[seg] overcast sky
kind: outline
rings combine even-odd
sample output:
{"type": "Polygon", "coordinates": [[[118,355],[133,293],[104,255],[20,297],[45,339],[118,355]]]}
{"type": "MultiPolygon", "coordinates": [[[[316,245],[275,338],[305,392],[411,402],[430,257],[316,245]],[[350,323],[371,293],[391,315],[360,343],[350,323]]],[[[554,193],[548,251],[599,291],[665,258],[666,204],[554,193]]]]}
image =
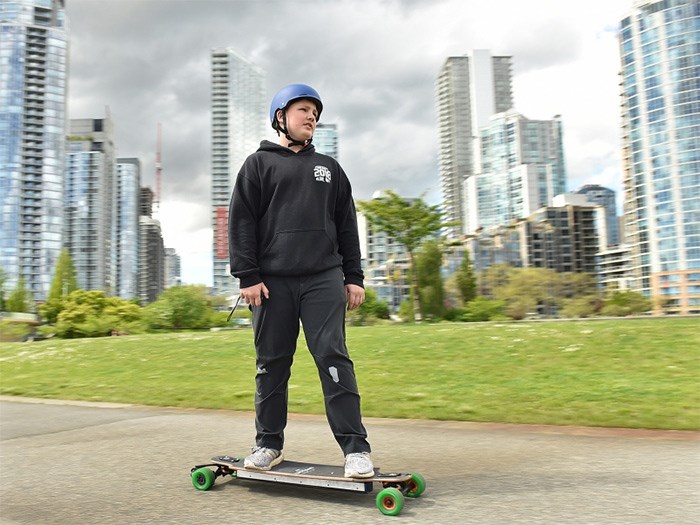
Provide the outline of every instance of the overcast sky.
{"type": "Polygon", "coordinates": [[[142,185],[154,188],[157,122],[162,123],[162,191],[160,219],[166,246],[175,248],[182,258],[182,281],[211,285],[210,168],[210,49],[230,47],[265,70],[267,99],[286,83],[301,82],[315,86],[325,103],[322,121],[339,126],[340,161],[352,182],[356,199],[369,199],[375,190],[392,189],[407,197],[423,196],[432,205],[441,201],[437,156],[438,142],[435,79],[446,58],[479,49],[513,57],[515,109],[531,120],[562,115],[569,190],[576,190],[583,184],[597,183],[618,191],[618,208],[621,202],[620,128],[617,29],[634,0],[589,0],[583,3],[564,0],[94,0],[66,0],[70,35],[69,118],[102,118],[108,106],[114,123],[117,155],[142,159],[142,185]]]}

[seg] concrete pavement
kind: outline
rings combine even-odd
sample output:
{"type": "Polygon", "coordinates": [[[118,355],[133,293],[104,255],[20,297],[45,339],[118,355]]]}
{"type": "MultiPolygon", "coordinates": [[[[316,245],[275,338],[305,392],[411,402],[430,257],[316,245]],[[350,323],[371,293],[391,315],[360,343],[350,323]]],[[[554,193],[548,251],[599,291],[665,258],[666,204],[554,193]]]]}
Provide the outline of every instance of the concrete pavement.
{"type": "MultiPolygon", "coordinates": [[[[253,440],[253,416],[249,413],[61,402],[0,397],[0,524],[64,524],[73,523],[140,524],[244,523],[253,524],[367,524],[388,522],[446,524],[696,524],[700,522],[700,442],[698,433],[636,431],[373,419],[366,419],[375,462],[386,471],[418,471],[427,479],[427,492],[420,498],[408,500],[399,517],[382,516],[373,503],[376,492],[366,495],[321,489],[220,478],[210,492],[195,491],[189,479],[190,468],[216,454],[246,454],[253,440]]],[[[323,463],[343,463],[324,417],[294,415],[289,419],[285,457],[323,463]]]]}

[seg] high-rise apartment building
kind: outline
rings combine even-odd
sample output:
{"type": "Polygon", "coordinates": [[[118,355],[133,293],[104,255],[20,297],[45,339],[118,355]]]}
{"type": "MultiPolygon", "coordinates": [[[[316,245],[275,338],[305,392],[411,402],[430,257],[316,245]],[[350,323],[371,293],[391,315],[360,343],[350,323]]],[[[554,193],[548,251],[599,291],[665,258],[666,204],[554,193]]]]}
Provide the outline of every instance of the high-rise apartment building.
{"type": "Polygon", "coordinates": [[[314,146],[317,152],[327,155],[339,161],[338,133],[337,124],[319,123],[316,128],[313,139],[314,146]]]}
{"type": "Polygon", "coordinates": [[[71,119],[64,179],[64,215],[63,244],[68,249],[74,264],[79,287],[86,290],[104,290],[109,296],[114,294],[116,255],[114,232],[114,176],[116,168],[114,153],[113,126],[109,117],[102,119],[71,119]]]}
{"type": "Polygon", "coordinates": [[[619,35],[621,59],[621,104],[623,127],[623,162],[625,242],[629,247],[631,260],[630,274],[631,288],[656,300],[656,307],[670,313],[700,313],[700,50],[697,43],[700,30],[700,4],[695,0],[659,0],[655,1],[636,1],[627,16],[622,19],[619,35]]]}
{"type": "Polygon", "coordinates": [[[154,302],[163,291],[165,282],[165,251],[160,222],[152,217],[155,195],[149,187],[142,187],[140,192],[139,205],[139,240],[138,273],[138,296],[142,304],[154,302]]]}
{"type": "Polygon", "coordinates": [[[174,248],[165,248],[164,262],[165,288],[169,288],[175,286],[179,286],[181,283],[181,259],[174,248]]]}
{"type": "Polygon", "coordinates": [[[581,272],[596,274],[598,261],[597,254],[604,248],[606,235],[605,228],[605,211],[603,207],[586,201],[584,196],[576,194],[563,194],[555,197],[550,205],[541,207],[526,217],[517,219],[495,228],[483,230],[469,236],[467,244],[476,271],[480,272],[494,265],[506,265],[517,267],[549,268],[559,272],[581,272]]]}
{"type": "Polygon", "coordinates": [[[228,248],[228,209],[232,190],[239,170],[245,159],[258,148],[264,134],[267,111],[267,103],[264,97],[264,74],[259,67],[240,56],[231,49],[216,49],[211,52],[212,80],[211,105],[212,109],[212,209],[213,244],[213,293],[230,296],[239,295],[239,282],[230,275],[228,248]]]}
{"type": "Polygon", "coordinates": [[[118,158],[117,163],[116,182],[115,189],[116,193],[115,202],[116,209],[115,218],[116,274],[115,287],[116,295],[124,299],[128,300],[138,297],[138,268],[139,246],[139,204],[141,173],[141,164],[139,158],[118,158]]]}
{"type": "Polygon", "coordinates": [[[63,187],[62,175],[64,166],[66,121],[67,37],[64,0],[3,0],[0,4],[0,127],[0,266],[6,275],[8,288],[13,288],[21,276],[35,300],[44,300],[47,296],[53,272],[62,246],[63,187]]]}
{"type": "Polygon", "coordinates": [[[486,125],[482,126],[477,134],[478,152],[473,173],[467,176],[464,186],[466,208],[463,230],[466,234],[471,234],[482,228],[491,228],[510,223],[512,220],[528,216],[540,207],[549,205],[554,197],[566,191],[566,174],[563,151],[561,119],[556,115],[552,120],[531,120],[512,110],[491,116],[486,125]]]}
{"type": "Polygon", "coordinates": [[[467,208],[464,193],[465,180],[474,174],[478,151],[475,147],[475,140],[481,128],[489,124],[489,118],[494,114],[507,111],[513,106],[511,56],[492,56],[487,50],[474,50],[470,55],[448,57],[436,80],[436,91],[439,126],[439,165],[445,220],[451,222],[459,222],[462,226],[453,226],[448,232],[449,237],[458,237],[465,233],[467,208]]]}
{"type": "Polygon", "coordinates": [[[588,184],[581,187],[577,192],[586,196],[587,201],[593,203],[603,206],[606,214],[607,242],[607,246],[619,246],[620,242],[619,222],[616,205],[616,196],[615,191],[596,184],[588,184]]]}

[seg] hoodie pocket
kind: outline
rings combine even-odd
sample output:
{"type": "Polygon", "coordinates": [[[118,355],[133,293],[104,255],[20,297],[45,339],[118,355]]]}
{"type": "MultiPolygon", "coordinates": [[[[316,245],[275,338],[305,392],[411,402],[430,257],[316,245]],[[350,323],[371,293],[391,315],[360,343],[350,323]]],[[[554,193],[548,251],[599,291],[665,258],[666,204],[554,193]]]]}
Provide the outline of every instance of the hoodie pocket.
{"type": "Polygon", "coordinates": [[[342,263],[335,244],[323,228],[315,230],[292,230],[278,232],[263,253],[260,262],[262,272],[267,273],[287,275],[299,275],[316,273],[342,263]]]}

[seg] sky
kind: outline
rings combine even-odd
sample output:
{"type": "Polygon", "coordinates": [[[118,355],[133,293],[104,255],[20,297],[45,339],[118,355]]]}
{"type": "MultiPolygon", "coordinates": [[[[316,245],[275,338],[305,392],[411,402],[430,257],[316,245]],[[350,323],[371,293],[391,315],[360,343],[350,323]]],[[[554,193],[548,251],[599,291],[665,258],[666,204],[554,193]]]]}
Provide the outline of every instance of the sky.
{"type": "MultiPolygon", "coordinates": [[[[66,0],[70,40],[68,118],[103,118],[108,112],[114,122],[117,156],[141,158],[142,184],[155,190],[155,166],[158,122],[162,125],[162,182],[159,218],[166,247],[175,248],[181,258],[182,283],[212,285],[212,246],[210,182],[210,53],[213,48],[231,48],[263,69],[268,100],[286,83],[308,83],[318,90],[325,104],[321,122],[338,124],[340,162],[350,179],[356,200],[369,199],[376,190],[391,189],[406,197],[422,197],[430,204],[441,203],[438,163],[438,135],[435,80],[447,57],[464,55],[475,49],[489,49],[492,55],[512,55],[514,109],[532,120],[562,115],[568,188],[572,192],[584,184],[600,184],[617,191],[618,209],[622,203],[618,25],[631,8],[634,0],[489,0],[115,0],[66,0]]],[[[259,139],[276,140],[273,130],[259,139]]]]}

